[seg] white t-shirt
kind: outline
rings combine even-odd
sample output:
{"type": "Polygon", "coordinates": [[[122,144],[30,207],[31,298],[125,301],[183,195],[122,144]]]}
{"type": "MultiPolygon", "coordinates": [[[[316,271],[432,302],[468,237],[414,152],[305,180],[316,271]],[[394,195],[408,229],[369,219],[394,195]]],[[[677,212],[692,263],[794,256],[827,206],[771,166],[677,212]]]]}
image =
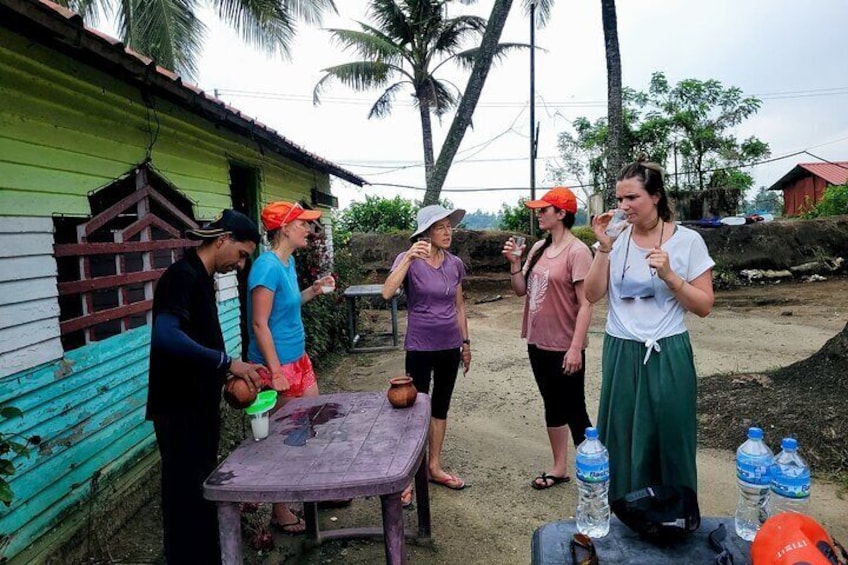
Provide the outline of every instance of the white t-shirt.
{"type": "MultiPolygon", "coordinates": [[[[610,274],[608,292],[609,299],[606,332],[614,337],[642,342],[647,347],[646,360],[652,350],[659,350],[655,343],[660,339],[684,333],[687,329],[684,323],[685,310],[667,286],[648,265],[646,257],[649,250],[638,247],[630,237],[631,225],[615,240],[610,256],[610,274]]],[[[696,231],[677,225],[673,235],[661,246],[668,253],[671,269],[689,283],[715,265],[702,238],[696,231]]]]}

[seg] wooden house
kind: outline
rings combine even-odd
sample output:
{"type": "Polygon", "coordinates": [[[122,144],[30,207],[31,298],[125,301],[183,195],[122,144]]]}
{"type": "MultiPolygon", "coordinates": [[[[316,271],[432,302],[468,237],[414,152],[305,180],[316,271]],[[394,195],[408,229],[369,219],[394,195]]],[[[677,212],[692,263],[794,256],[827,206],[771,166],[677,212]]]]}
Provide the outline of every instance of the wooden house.
{"type": "Polygon", "coordinates": [[[836,162],[799,163],[768,189],[782,191],[784,203],[784,216],[798,216],[814,207],[821,199],[827,187],[842,185],[848,183],[848,161],[836,162]]]}
{"type": "MultiPolygon", "coordinates": [[[[365,180],[292,143],[272,129],[244,115],[112,39],[83,26],[79,16],[46,0],[0,0],[0,405],[21,408],[23,418],[0,419],[0,434],[39,435],[43,442],[26,457],[14,457],[15,474],[8,476],[13,495],[10,506],[0,506],[0,556],[19,562],[41,562],[83,525],[103,493],[125,505],[134,484],[159,462],[151,425],[144,420],[152,294],[155,281],[188,243],[181,237],[185,229],[216,216],[223,208],[234,207],[256,218],[263,203],[278,199],[301,200],[326,209],[337,203],[330,191],[330,176],[361,186],[365,180]]],[[[240,305],[237,279],[233,274],[217,278],[220,317],[229,351],[240,356],[240,305]]]]}

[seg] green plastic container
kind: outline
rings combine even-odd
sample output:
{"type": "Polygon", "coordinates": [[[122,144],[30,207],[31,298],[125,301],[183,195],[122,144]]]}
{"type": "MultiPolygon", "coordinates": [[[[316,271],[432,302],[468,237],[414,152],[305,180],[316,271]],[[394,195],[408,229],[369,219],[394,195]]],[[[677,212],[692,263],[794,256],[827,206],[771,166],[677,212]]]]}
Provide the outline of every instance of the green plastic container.
{"type": "Polygon", "coordinates": [[[251,415],[260,414],[269,410],[275,405],[278,394],[276,390],[268,390],[258,393],[257,397],[253,404],[246,408],[245,409],[246,414],[251,415]]]}

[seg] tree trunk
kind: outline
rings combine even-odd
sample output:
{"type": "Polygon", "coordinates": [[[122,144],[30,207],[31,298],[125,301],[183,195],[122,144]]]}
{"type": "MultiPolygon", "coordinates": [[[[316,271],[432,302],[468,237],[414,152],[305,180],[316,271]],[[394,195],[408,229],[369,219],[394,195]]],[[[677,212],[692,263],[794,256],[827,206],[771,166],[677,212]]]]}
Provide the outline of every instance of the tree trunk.
{"type": "Polygon", "coordinates": [[[424,156],[425,172],[425,177],[427,180],[427,189],[425,193],[424,205],[434,204],[438,203],[438,193],[431,203],[426,196],[430,194],[430,189],[429,180],[432,176],[434,165],[434,154],[430,105],[426,93],[417,92],[416,97],[417,95],[420,116],[424,156]]]}
{"type": "Polygon", "coordinates": [[[441,191],[447,175],[475,110],[492,63],[496,47],[500,42],[501,34],[512,4],[512,0],[495,0],[481,44],[480,49],[463,95],[437,160],[431,174],[427,175],[427,187],[423,205],[438,203],[441,191]]]}
{"type": "Polygon", "coordinates": [[[605,42],[608,90],[608,123],[609,133],[607,145],[607,176],[605,200],[609,208],[615,207],[615,189],[617,174],[624,164],[624,160],[622,144],[623,126],[622,105],[622,84],[621,63],[617,30],[617,21],[615,0],[601,0],[603,29],[605,42]]]}

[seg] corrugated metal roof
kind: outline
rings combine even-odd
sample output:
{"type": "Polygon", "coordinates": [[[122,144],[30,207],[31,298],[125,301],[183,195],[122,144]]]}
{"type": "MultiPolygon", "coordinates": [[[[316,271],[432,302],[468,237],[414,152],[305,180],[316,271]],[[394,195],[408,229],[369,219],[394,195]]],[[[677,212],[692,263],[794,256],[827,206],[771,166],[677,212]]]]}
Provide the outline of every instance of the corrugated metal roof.
{"type": "Polygon", "coordinates": [[[783,190],[786,186],[807,175],[812,174],[823,179],[829,184],[838,185],[845,184],[848,180],[848,161],[841,161],[837,162],[827,162],[799,163],[791,170],[771,186],[768,190],[783,190]]]}
{"type": "Polygon", "coordinates": [[[832,162],[823,163],[819,162],[813,163],[801,163],[797,165],[803,168],[815,175],[834,185],[840,185],[848,182],[848,161],[832,162]]]}
{"type": "Polygon", "coordinates": [[[304,149],[264,124],[247,116],[192,84],[183,82],[180,76],[169,70],[155,64],[153,60],[124,46],[119,40],[85,26],[81,17],[77,13],[48,0],[0,0],[0,7],[21,19],[28,25],[9,27],[17,31],[37,36],[40,39],[54,42],[53,47],[72,56],[84,56],[88,63],[94,62],[107,69],[113,76],[116,65],[123,73],[119,78],[158,89],[175,102],[204,117],[250,138],[268,143],[274,150],[287,158],[360,186],[368,183],[361,177],[327,160],[304,149]]]}

